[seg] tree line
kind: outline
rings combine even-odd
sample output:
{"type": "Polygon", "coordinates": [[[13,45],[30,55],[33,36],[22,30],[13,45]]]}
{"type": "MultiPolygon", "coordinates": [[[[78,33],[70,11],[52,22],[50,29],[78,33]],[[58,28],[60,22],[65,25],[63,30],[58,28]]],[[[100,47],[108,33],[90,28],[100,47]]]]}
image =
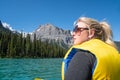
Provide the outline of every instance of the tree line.
{"type": "Polygon", "coordinates": [[[51,41],[47,40],[43,42],[43,40],[42,42],[40,38],[39,40],[37,39],[36,38],[36,34],[34,34],[34,39],[32,40],[31,41],[30,34],[27,34],[25,38],[23,35],[23,33],[19,34],[14,33],[10,32],[0,32],[0,58],[7,58],[5,57],[10,58],[59,58],[63,57],[67,50],[67,49],[64,48],[58,45],[58,43],[52,40],[51,41]]]}

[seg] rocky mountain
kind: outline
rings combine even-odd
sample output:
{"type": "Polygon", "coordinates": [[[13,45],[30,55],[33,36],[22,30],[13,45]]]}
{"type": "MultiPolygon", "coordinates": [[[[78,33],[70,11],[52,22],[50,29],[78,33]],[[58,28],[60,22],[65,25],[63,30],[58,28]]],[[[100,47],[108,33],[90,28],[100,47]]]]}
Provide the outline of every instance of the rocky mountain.
{"type": "Polygon", "coordinates": [[[47,24],[43,25],[40,25],[32,34],[31,38],[33,39],[34,38],[34,34],[36,34],[36,38],[39,39],[41,39],[43,41],[48,40],[49,41],[53,41],[59,43],[62,47],[69,46],[72,44],[72,39],[70,38],[72,38],[70,30],[64,30],[55,26],[51,24],[47,24]]]}
{"type": "Polygon", "coordinates": [[[120,41],[115,41],[115,43],[120,53],[120,41]]]}
{"type": "Polygon", "coordinates": [[[10,25],[11,24],[5,23],[7,22],[2,22],[3,27],[11,31],[14,31],[10,25]]]}
{"type": "Polygon", "coordinates": [[[18,34],[20,33],[12,29],[12,27],[10,27],[10,25],[6,23],[4,23],[0,21],[0,32],[8,32],[6,33],[11,32],[17,34],[18,34]]]}
{"type": "Polygon", "coordinates": [[[2,31],[7,32],[9,31],[10,33],[10,30],[4,27],[1,21],[0,22],[0,32],[4,32],[2,31]]]}

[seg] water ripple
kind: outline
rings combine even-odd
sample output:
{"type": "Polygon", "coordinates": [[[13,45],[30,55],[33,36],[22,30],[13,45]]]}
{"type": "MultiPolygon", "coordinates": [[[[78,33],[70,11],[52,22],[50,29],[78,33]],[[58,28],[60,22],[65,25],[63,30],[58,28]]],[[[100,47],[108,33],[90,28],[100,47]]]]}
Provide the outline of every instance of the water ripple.
{"type": "Polygon", "coordinates": [[[0,80],[32,80],[36,77],[39,77],[44,79],[45,80],[61,80],[61,65],[62,59],[57,59],[58,58],[54,59],[0,59],[0,80]]]}

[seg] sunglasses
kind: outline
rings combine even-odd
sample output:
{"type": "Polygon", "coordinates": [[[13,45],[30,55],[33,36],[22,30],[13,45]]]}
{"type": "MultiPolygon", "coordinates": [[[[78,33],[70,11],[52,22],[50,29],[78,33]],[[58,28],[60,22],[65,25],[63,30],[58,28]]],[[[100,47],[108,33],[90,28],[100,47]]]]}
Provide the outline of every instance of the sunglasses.
{"type": "Polygon", "coordinates": [[[73,30],[73,32],[79,32],[80,31],[81,32],[85,30],[89,30],[89,28],[82,28],[78,27],[78,26],[77,24],[73,30]]]}

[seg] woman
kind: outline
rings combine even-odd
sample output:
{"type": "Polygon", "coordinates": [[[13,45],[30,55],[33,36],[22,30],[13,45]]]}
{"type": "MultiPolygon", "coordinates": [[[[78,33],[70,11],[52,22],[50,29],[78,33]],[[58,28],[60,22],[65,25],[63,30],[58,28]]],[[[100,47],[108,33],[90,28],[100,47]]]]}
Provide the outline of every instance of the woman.
{"type": "Polygon", "coordinates": [[[93,19],[85,17],[81,17],[76,21],[75,28],[74,28],[72,36],[73,36],[74,45],[70,48],[64,58],[64,60],[62,64],[62,80],[120,80],[120,55],[116,47],[116,46],[112,40],[112,32],[110,28],[110,27],[107,22],[99,22],[93,19]]]}

